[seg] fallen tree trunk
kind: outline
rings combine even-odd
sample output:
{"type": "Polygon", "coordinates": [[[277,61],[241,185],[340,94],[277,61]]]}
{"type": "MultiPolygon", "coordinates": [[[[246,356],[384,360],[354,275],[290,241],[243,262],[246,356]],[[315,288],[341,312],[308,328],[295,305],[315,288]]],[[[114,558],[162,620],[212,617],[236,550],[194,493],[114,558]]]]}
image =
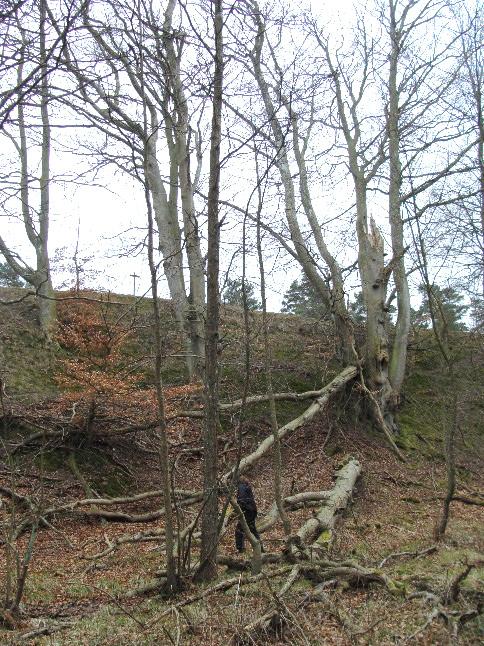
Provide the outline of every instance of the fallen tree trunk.
{"type": "MultiPolygon", "coordinates": [[[[328,388],[337,379],[344,374],[344,371],[329,384],[321,389],[315,390],[305,391],[301,393],[289,392],[273,393],[274,401],[301,401],[314,400],[325,397],[328,388]]],[[[168,416],[166,421],[172,421],[183,417],[199,419],[204,418],[205,413],[203,408],[197,409],[180,410],[168,416]]],[[[152,429],[156,427],[157,423],[155,420],[144,424],[119,428],[113,435],[119,435],[133,433],[152,429]]],[[[241,408],[243,403],[243,399],[239,399],[232,402],[219,403],[219,411],[222,413],[229,413],[234,412],[241,408]]],[[[245,404],[249,405],[269,402],[269,396],[265,394],[246,397],[245,404]]],[[[356,376],[356,368],[355,371],[348,380],[356,376]]],[[[346,370],[354,371],[352,367],[346,370]]]]}
{"type": "MultiPolygon", "coordinates": [[[[139,514],[133,514],[122,511],[108,511],[100,507],[116,505],[123,502],[128,504],[160,495],[158,491],[145,492],[130,497],[109,499],[87,498],[70,502],[56,507],[52,507],[38,511],[36,503],[26,496],[22,496],[2,487],[2,492],[12,498],[15,494],[22,505],[30,505],[30,509],[39,514],[40,524],[49,526],[47,519],[52,516],[62,513],[79,515],[85,517],[93,517],[118,522],[135,523],[150,522],[164,517],[165,511],[164,506],[154,511],[139,514]],[[78,509],[85,506],[92,506],[89,510],[78,509]]],[[[179,506],[187,506],[201,501],[201,494],[180,490],[175,490],[175,495],[179,495],[181,499],[175,503],[179,506]]],[[[23,520],[17,525],[14,536],[15,540],[33,524],[30,517],[23,520]]]]}
{"type": "MultiPolygon", "coordinates": [[[[305,401],[311,399],[316,399],[324,395],[327,387],[326,386],[318,390],[312,390],[299,393],[290,392],[274,393],[273,397],[275,401],[305,401]]],[[[220,412],[232,412],[238,410],[242,405],[242,400],[240,399],[232,402],[220,404],[220,412]]],[[[256,395],[247,397],[245,404],[255,404],[268,402],[270,399],[266,393],[262,395],[256,395]]]]}
{"type": "Polygon", "coordinates": [[[351,497],[353,489],[361,473],[361,465],[355,458],[351,458],[337,473],[335,485],[330,494],[315,516],[307,521],[298,531],[297,535],[302,543],[314,543],[324,530],[331,530],[334,526],[338,512],[346,507],[351,497]]]}
{"type": "MultiPolygon", "coordinates": [[[[327,561],[319,561],[308,566],[300,563],[295,564],[286,581],[277,594],[273,594],[275,603],[272,608],[261,616],[245,626],[241,634],[234,637],[235,644],[251,644],[256,642],[257,636],[273,628],[281,627],[285,620],[284,607],[282,600],[283,595],[289,590],[300,574],[312,580],[316,579],[320,581],[336,578],[344,578],[354,585],[367,584],[373,582],[388,586],[388,580],[385,576],[370,570],[365,569],[351,562],[339,564],[327,561]]],[[[292,539],[286,557],[304,556],[306,558],[310,557],[311,548],[324,530],[334,528],[337,512],[346,506],[351,496],[355,484],[361,472],[361,466],[356,459],[352,458],[338,471],[334,488],[328,492],[321,492],[327,495],[316,516],[307,521],[292,539]],[[310,541],[312,546],[308,549],[303,544],[310,541]]]]}
{"type": "MultiPolygon", "coordinates": [[[[279,440],[291,432],[302,426],[314,418],[317,413],[326,405],[332,395],[340,390],[357,375],[357,367],[351,366],[345,369],[320,391],[321,395],[299,416],[282,427],[278,431],[279,440]]],[[[238,473],[241,474],[245,472],[265,454],[271,449],[274,441],[272,433],[260,444],[256,450],[241,460],[238,466],[238,473]]],[[[232,469],[223,476],[223,482],[229,482],[233,475],[234,469],[232,469]]]]}
{"type": "MultiPolygon", "coordinates": [[[[328,498],[332,492],[328,491],[324,491],[314,492],[309,491],[286,497],[283,500],[284,509],[293,510],[303,507],[309,504],[313,505],[328,498]]],[[[257,523],[257,528],[259,532],[264,532],[271,528],[279,519],[279,513],[276,502],[274,503],[271,508],[259,523],[257,523]]]]}
{"type": "Polygon", "coordinates": [[[145,532],[141,532],[131,535],[126,534],[109,541],[105,534],[105,539],[108,547],[102,551],[92,555],[83,554],[81,558],[88,560],[96,560],[107,556],[113,553],[120,545],[142,542],[150,542],[154,541],[159,543],[165,534],[164,529],[158,529],[145,532]]]}

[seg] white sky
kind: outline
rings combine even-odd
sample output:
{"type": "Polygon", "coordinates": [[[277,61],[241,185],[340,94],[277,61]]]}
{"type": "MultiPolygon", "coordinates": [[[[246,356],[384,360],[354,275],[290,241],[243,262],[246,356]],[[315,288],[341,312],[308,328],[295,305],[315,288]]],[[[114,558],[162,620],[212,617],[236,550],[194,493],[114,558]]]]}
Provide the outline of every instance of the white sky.
{"type": "MultiPolygon", "coordinates": [[[[96,180],[99,186],[91,185],[51,184],[51,209],[50,246],[55,281],[59,287],[69,276],[64,267],[73,255],[76,244],[79,222],[79,258],[94,258],[85,263],[86,286],[107,289],[119,293],[133,293],[133,272],[139,275],[136,291],[138,295],[149,291],[149,277],[145,253],[141,251],[138,255],[128,254],[129,249],[143,237],[146,220],[145,206],[140,186],[126,174],[105,169],[96,180]],[[55,259],[61,249],[64,260],[58,264],[55,259]]],[[[300,268],[278,257],[266,260],[269,308],[277,311],[280,307],[283,295],[292,281],[300,275],[300,268]]],[[[348,25],[353,4],[352,0],[309,0],[313,11],[324,19],[325,26],[334,25],[336,36],[340,33],[337,27],[338,22],[348,25]]],[[[19,223],[8,222],[8,232],[6,218],[0,218],[0,229],[7,242],[15,241],[17,250],[24,253],[27,258],[31,258],[31,250],[23,243],[25,236],[19,223]]],[[[240,226],[222,234],[226,243],[222,257],[222,272],[226,269],[233,247],[240,244],[240,226]]],[[[72,157],[65,153],[59,156],[52,153],[52,175],[72,171],[72,157]]],[[[258,270],[254,259],[248,259],[248,279],[258,283],[258,270]]],[[[160,282],[162,296],[168,297],[166,282],[163,278],[160,282]]],[[[56,131],[54,137],[69,137],[69,131],[56,131]]],[[[236,264],[236,276],[240,276],[240,263],[236,264]]],[[[0,139],[0,146],[5,146],[5,139],[0,139]]]]}

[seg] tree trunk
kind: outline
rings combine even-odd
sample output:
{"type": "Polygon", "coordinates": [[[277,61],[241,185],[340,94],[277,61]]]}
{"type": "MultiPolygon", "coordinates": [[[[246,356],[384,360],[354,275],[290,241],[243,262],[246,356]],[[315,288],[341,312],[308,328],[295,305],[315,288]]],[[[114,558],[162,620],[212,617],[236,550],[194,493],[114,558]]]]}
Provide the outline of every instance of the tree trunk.
{"type": "Polygon", "coordinates": [[[384,252],[383,239],[372,219],[370,225],[370,231],[366,235],[365,247],[364,252],[360,254],[360,269],[364,296],[367,313],[366,330],[365,364],[368,386],[373,393],[382,413],[383,418],[389,429],[394,430],[393,414],[388,404],[392,396],[392,389],[389,378],[389,355],[388,338],[385,324],[386,283],[384,276],[384,252]]]}
{"type": "MultiPolygon", "coordinates": [[[[332,381],[323,388],[318,396],[303,413],[283,426],[278,431],[278,437],[280,441],[284,436],[302,426],[314,418],[317,413],[321,411],[328,402],[331,396],[342,389],[357,376],[358,372],[356,367],[350,366],[337,375],[332,381]]],[[[242,474],[252,466],[272,447],[274,439],[272,433],[250,454],[241,460],[238,467],[238,473],[242,474]]],[[[232,469],[221,478],[225,482],[229,481],[233,473],[232,469]]]]}
{"type": "Polygon", "coordinates": [[[331,291],[319,272],[314,258],[309,251],[299,224],[296,205],[296,193],[287,150],[287,137],[277,116],[277,109],[272,99],[269,86],[264,75],[262,64],[262,50],[266,32],[263,18],[256,2],[254,2],[255,12],[253,16],[257,27],[254,49],[251,55],[254,75],[260,91],[268,121],[274,138],[276,155],[275,164],[279,172],[284,191],[285,210],[288,226],[297,257],[308,279],[320,296],[323,302],[332,313],[340,343],[340,352],[344,366],[354,362],[355,358],[353,334],[350,320],[345,306],[341,271],[335,259],[329,252],[323,239],[312,204],[307,183],[304,158],[299,148],[296,118],[293,114],[292,125],[296,126],[293,139],[295,154],[299,168],[301,197],[305,213],[316,239],[318,250],[330,270],[333,287],[331,291]]]}
{"type": "MultiPolygon", "coordinates": [[[[166,194],[161,179],[155,151],[157,132],[153,132],[154,111],[152,110],[146,93],[141,40],[141,33],[139,45],[139,58],[141,62],[140,84],[143,103],[144,168],[144,188],[148,222],[148,259],[150,273],[154,322],[153,331],[155,356],[154,361],[154,371],[158,425],[158,446],[162,484],[165,527],[166,579],[165,592],[171,595],[178,590],[178,580],[174,550],[174,521],[171,498],[169,454],[163,385],[161,372],[163,356],[161,333],[161,319],[159,306],[157,265],[154,256],[154,227],[153,208],[151,198],[153,198],[155,207],[159,209],[160,214],[166,217],[161,222],[169,231],[166,244],[173,244],[177,251],[177,231],[178,223],[172,220],[173,212],[162,208],[163,198],[166,205],[166,194]],[[151,116],[151,124],[148,123],[148,112],[151,116]]],[[[168,266],[171,279],[183,282],[183,273],[175,270],[181,263],[181,255],[174,252],[172,256],[165,256],[165,270],[168,266]]],[[[141,16],[138,17],[140,25],[142,24],[141,16]]]]}
{"type": "Polygon", "coordinates": [[[56,317],[56,310],[50,272],[48,249],[49,217],[50,211],[50,161],[51,139],[48,104],[49,100],[48,72],[47,68],[45,27],[46,19],[46,5],[45,0],[41,0],[40,5],[40,62],[43,70],[41,85],[41,106],[42,140],[41,172],[40,183],[40,199],[39,230],[36,250],[37,256],[37,271],[39,283],[37,287],[37,291],[40,298],[39,308],[40,314],[40,325],[48,340],[51,340],[56,317]]]}
{"type": "Polygon", "coordinates": [[[446,531],[448,523],[451,503],[454,498],[456,483],[455,454],[455,437],[457,426],[457,395],[452,371],[448,382],[453,386],[451,410],[443,403],[442,405],[443,417],[442,422],[442,426],[444,430],[444,440],[446,464],[447,476],[447,488],[441,515],[436,527],[436,538],[440,540],[444,535],[446,531]]]}
{"type": "Polygon", "coordinates": [[[346,507],[351,498],[354,487],[361,473],[361,465],[356,459],[352,458],[337,472],[336,482],[328,497],[315,516],[305,523],[297,533],[302,542],[306,544],[311,544],[315,542],[320,534],[326,530],[332,530],[334,526],[338,512],[346,507]]]}
{"type": "Polygon", "coordinates": [[[19,89],[18,116],[18,126],[19,142],[16,146],[20,163],[20,194],[22,218],[28,239],[36,254],[36,265],[34,269],[19,259],[18,255],[10,250],[4,240],[0,236],[0,250],[12,269],[35,289],[39,311],[39,323],[47,341],[52,340],[56,319],[56,306],[51,278],[48,248],[50,198],[50,167],[51,135],[48,106],[50,97],[49,86],[49,77],[47,63],[45,26],[46,20],[46,0],[41,0],[39,7],[39,66],[42,71],[40,86],[41,146],[39,189],[40,199],[38,223],[32,216],[28,147],[27,130],[23,99],[21,95],[24,78],[24,68],[28,39],[25,32],[21,27],[22,45],[17,71],[17,81],[19,89]]]}
{"type": "Polygon", "coordinates": [[[389,145],[390,180],[389,189],[389,213],[393,258],[393,275],[397,296],[397,319],[389,369],[389,377],[393,391],[385,405],[384,411],[388,418],[399,404],[401,388],[404,380],[407,358],[407,349],[410,326],[410,296],[404,258],[405,251],[404,242],[403,224],[401,214],[401,173],[400,146],[399,111],[399,95],[397,81],[398,60],[400,49],[401,32],[397,29],[395,12],[397,3],[393,0],[389,0],[390,14],[390,37],[391,45],[389,79],[389,96],[387,133],[389,145]]]}
{"type": "MultiPolygon", "coordinates": [[[[187,331],[189,339],[189,352],[192,358],[191,376],[202,376],[204,364],[204,333],[203,326],[205,307],[205,287],[204,262],[201,251],[199,227],[194,201],[194,189],[190,168],[190,127],[187,101],[181,77],[180,64],[180,54],[176,52],[172,35],[172,17],[176,2],[171,0],[165,13],[164,30],[164,44],[167,54],[167,64],[165,70],[165,80],[167,87],[166,106],[172,98],[174,106],[173,116],[165,107],[165,129],[171,129],[166,139],[171,142],[170,153],[170,166],[177,171],[171,181],[175,185],[179,181],[183,221],[183,240],[188,263],[190,288],[188,298],[187,331]]],[[[195,182],[200,174],[201,158],[195,176],[195,182]]]]}
{"type": "Polygon", "coordinates": [[[159,232],[159,243],[163,258],[163,267],[173,305],[175,317],[185,341],[186,353],[186,363],[189,377],[191,380],[195,372],[195,364],[190,337],[190,327],[189,323],[190,313],[189,301],[187,297],[183,271],[183,258],[180,227],[179,226],[176,204],[169,200],[162,179],[156,152],[156,145],[158,125],[156,121],[152,126],[152,131],[145,144],[147,160],[146,169],[146,175],[152,198],[154,210],[159,232]]]}
{"type": "Polygon", "coordinates": [[[265,277],[261,238],[261,234],[260,219],[262,207],[262,193],[259,181],[258,184],[258,192],[259,202],[257,224],[257,249],[260,277],[260,284],[262,311],[264,354],[264,362],[267,394],[269,399],[270,417],[273,440],[272,457],[274,480],[274,495],[278,514],[282,521],[285,534],[288,538],[291,533],[291,527],[289,519],[284,509],[281,481],[282,467],[281,450],[272,378],[272,356],[271,347],[269,341],[269,330],[267,313],[265,277]]]}
{"type": "Polygon", "coordinates": [[[218,521],[217,471],[218,463],[217,447],[219,382],[218,365],[219,321],[219,290],[218,286],[219,266],[219,238],[220,234],[219,217],[220,165],[221,130],[223,87],[223,27],[222,0],[213,0],[213,18],[215,42],[213,92],[213,107],[211,137],[209,185],[207,210],[208,224],[207,277],[207,306],[205,336],[206,351],[205,396],[206,400],[204,434],[203,494],[202,529],[200,565],[197,575],[198,580],[213,580],[217,573],[218,521]]]}

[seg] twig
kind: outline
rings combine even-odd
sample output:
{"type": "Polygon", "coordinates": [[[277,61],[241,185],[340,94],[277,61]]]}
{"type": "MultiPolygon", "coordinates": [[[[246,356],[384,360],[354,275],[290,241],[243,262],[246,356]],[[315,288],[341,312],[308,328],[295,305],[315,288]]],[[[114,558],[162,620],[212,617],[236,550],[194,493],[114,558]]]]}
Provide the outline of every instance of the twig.
{"type": "Polygon", "coordinates": [[[438,549],[437,545],[433,545],[420,551],[414,551],[412,552],[408,551],[396,553],[392,553],[385,557],[381,562],[378,567],[382,568],[389,560],[402,557],[417,558],[430,554],[434,553],[438,549]]]}

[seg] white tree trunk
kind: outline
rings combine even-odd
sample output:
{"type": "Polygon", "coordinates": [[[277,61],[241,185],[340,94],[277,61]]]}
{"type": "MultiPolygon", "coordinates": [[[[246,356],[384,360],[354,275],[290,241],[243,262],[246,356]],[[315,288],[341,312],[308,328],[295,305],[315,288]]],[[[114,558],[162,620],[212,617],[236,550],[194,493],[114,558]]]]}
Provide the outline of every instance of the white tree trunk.
{"type": "Polygon", "coordinates": [[[294,150],[299,169],[301,198],[305,214],[313,232],[319,252],[330,271],[333,286],[330,290],[318,270],[315,260],[310,253],[304,239],[298,219],[296,203],[296,193],[287,150],[287,137],[277,116],[277,110],[272,99],[270,90],[262,68],[262,52],[265,36],[265,25],[256,1],[254,4],[255,12],[253,16],[257,26],[254,49],[251,55],[254,76],[258,85],[274,140],[274,147],[277,154],[275,164],[279,172],[284,191],[285,208],[286,218],[297,257],[307,277],[329,310],[333,315],[337,332],[340,338],[341,352],[345,364],[355,361],[354,343],[352,327],[345,306],[341,271],[335,259],[330,253],[325,243],[312,204],[308,185],[304,156],[299,147],[296,114],[292,116],[294,150]]]}
{"type": "Polygon", "coordinates": [[[45,31],[46,15],[46,0],[41,0],[39,4],[39,67],[42,71],[40,86],[41,146],[40,174],[39,183],[40,200],[38,220],[34,220],[32,213],[28,148],[28,125],[26,121],[23,99],[21,95],[24,78],[24,67],[27,57],[28,38],[24,30],[20,28],[22,44],[17,72],[17,81],[19,89],[18,116],[18,127],[19,141],[15,145],[19,156],[20,168],[20,194],[22,218],[28,239],[36,253],[36,266],[31,267],[19,259],[18,255],[12,252],[3,238],[0,238],[0,250],[13,270],[36,290],[40,326],[47,340],[52,340],[56,319],[56,305],[51,279],[49,255],[48,251],[50,174],[51,134],[48,105],[50,96],[46,49],[46,35],[45,31]]]}
{"type": "Polygon", "coordinates": [[[388,403],[389,414],[398,405],[406,367],[408,338],[410,327],[410,297],[404,257],[405,252],[404,245],[403,223],[400,210],[401,206],[401,172],[400,149],[399,112],[399,96],[397,82],[398,59],[402,34],[398,31],[395,17],[396,4],[395,0],[389,0],[390,14],[390,33],[391,47],[389,77],[388,133],[390,173],[389,198],[389,216],[393,256],[393,275],[397,296],[397,309],[398,313],[390,362],[389,375],[392,388],[391,399],[388,403]]]}
{"type": "Polygon", "coordinates": [[[308,545],[313,543],[324,530],[332,530],[335,524],[338,512],[346,507],[351,498],[354,487],[361,473],[361,465],[356,459],[352,458],[336,473],[336,481],[334,486],[329,495],[314,517],[309,520],[301,527],[297,533],[302,542],[308,545]]]}

